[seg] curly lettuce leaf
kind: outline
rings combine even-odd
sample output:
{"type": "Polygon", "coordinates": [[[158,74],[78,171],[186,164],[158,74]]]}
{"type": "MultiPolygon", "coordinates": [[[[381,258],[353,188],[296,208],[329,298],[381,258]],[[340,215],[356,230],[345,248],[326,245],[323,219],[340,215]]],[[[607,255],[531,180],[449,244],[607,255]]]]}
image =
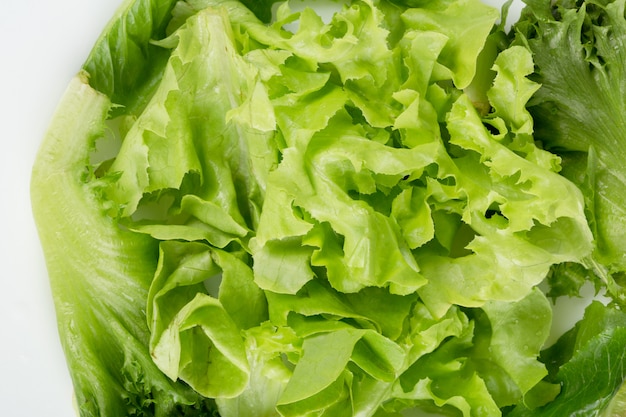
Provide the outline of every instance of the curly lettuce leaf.
{"type": "Polygon", "coordinates": [[[432,31],[444,35],[447,39],[438,61],[441,66],[438,71],[449,71],[451,77],[457,88],[464,89],[470,84],[475,75],[478,55],[484,47],[486,38],[492,30],[492,26],[500,16],[498,10],[479,1],[471,0],[456,1],[422,2],[419,7],[409,8],[402,16],[405,24],[412,29],[432,31]]]}
{"type": "Polygon", "coordinates": [[[456,160],[448,175],[454,179],[454,185],[444,188],[440,184],[432,183],[434,196],[440,200],[467,198],[467,202],[455,208],[461,220],[472,228],[465,248],[466,256],[447,258],[425,252],[418,262],[427,278],[432,277],[428,285],[418,291],[430,307],[444,312],[449,304],[479,306],[487,300],[515,300],[542,281],[553,264],[580,259],[591,252],[591,235],[582,212],[583,204],[581,192],[573,184],[557,174],[558,160],[536,147],[532,138],[532,120],[523,105],[538,87],[526,78],[532,71],[532,61],[527,51],[520,47],[513,47],[500,54],[493,67],[497,73],[493,87],[487,94],[493,102],[494,111],[485,122],[499,127],[497,134],[492,133],[483,123],[477,110],[466,95],[460,96],[453,104],[447,116],[447,125],[451,142],[464,150],[456,160]]]}
{"type": "Polygon", "coordinates": [[[562,156],[564,161],[563,173],[584,191],[588,219],[594,233],[595,246],[593,259],[586,264],[602,279],[616,300],[623,303],[624,293],[619,282],[626,266],[625,253],[626,234],[624,188],[624,159],[626,142],[623,132],[626,84],[624,41],[626,30],[623,1],[587,1],[578,3],[537,1],[528,1],[520,22],[516,24],[517,42],[528,47],[538,68],[533,78],[542,85],[528,105],[537,127],[536,137],[548,149],[562,156]]]}
{"type": "MultiPolygon", "coordinates": [[[[110,198],[123,206],[122,216],[128,216],[136,212],[139,205],[149,199],[163,201],[163,194],[183,188],[185,196],[173,195],[170,210],[178,210],[177,216],[182,219],[177,229],[182,238],[192,239],[199,234],[198,225],[205,230],[204,235],[212,244],[223,247],[232,240],[242,240],[257,220],[262,202],[262,188],[267,171],[275,164],[277,156],[271,137],[265,132],[274,128],[274,116],[263,87],[257,80],[257,70],[239,56],[225,9],[208,8],[191,16],[184,27],[175,32],[176,46],[164,70],[163,77],[151,101],[126,134],[118,156],[110,168],[110,172],[121,172],[121,176],[109,193],[110,198]],[[228,123],[242,118],[231,112],[234,108],[255,118],[239,123],[228,123]],[[178,138],[174,147],[169,139],[173,134],[178,138]],[[230,239],[225,239],[215,230],[231,235],[230,239]],[[218,71],[205,71],[209,67],[221,68],[218,71]],[[241,154],[250,154],[249,158],[241,158],[241,154]]],[[[158,236],[165,232],[151,223],[148,230],[158,236]]]]}
{"type": "Polygon", "coordinates": [[[204,396],[229,398],[240,394],[248,382],[249,372],[244,343],[239,330],[256,326],[265,320],[267,308],[264,295],[253,283],[252,271],[244,261],[232,254],[218,250],[196,242],[165,241],[161,244],[159,261],[148,297],[147,320],[151,327],[150,352],[155,362],[164,373],[174,380],[181,379],[204,396]],[[218,298],[211,295],[208,289],[208,280],[220,280],[218,298]]]}
{"type": "Polygon", "coordinates": [[[449,321],[454,316],[449,313],[442,323],[456,324],[448,329],[454,337],[448,337],[447,341],[434,351],[427,351],[402,374],[400,381],[403,391],[397,398],[406,401],[412,400],[426,408],[434,406],[444,409],[456,408],[465,416],[475,416],[489,409],[496,415],[500,415],[495,410],[522,402],[543,404],[553,399],[559,388],[541,382],[548,373],[546,366],[536,360],[550,330],[551,308],[542,292],[536,289],[519,302],[488,302],[483,308],[470,311],[471,322],[466,317],[456,321],[449,321]],[[545,395],[539,396],[534,391],[539,384],[545,395]],[[462,380],[469,385],[452,384],[452,380],[462,380]]]}

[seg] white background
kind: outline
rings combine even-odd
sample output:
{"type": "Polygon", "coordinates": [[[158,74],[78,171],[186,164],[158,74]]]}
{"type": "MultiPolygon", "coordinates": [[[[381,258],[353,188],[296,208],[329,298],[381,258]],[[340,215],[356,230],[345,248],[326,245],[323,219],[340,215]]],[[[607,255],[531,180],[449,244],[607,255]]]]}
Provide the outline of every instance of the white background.
{"type": "MultiPolygon", "coordinates": [[[[30,173],[38,147],[64,90],[87,56],[98,36],[122,0],[0,0],[0,38],[2,42],[0,49],[0,174],[0,302],[0,416],[15,417],[74,417],[71,383],[59,342],[51,296],[44,262],[31,212],[29,194],[30,173]]],[[[488,0],[493,4],[499,4],[501,0],[488,0]]]]}

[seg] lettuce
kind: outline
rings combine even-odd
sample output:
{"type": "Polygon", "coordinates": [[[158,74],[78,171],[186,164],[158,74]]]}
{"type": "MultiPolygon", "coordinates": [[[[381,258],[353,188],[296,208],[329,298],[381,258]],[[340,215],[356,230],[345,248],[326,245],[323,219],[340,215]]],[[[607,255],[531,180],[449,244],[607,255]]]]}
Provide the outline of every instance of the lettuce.
{"type": "Polygon", "coordinates": [[[47,260],[63,342],[81,415],[362,416],[383,416],[422,410],[465,416],[501,415],[516,407],[538,407],[554,399],[560,387],[539,357],[551,327],[552,306],[538,286],[556,266],[590,259],[594,246],[581,189],[559,173],[562,159],[535,144],[533,118],[525,106],[541,87],[528,78],[533,72],[532,54],[522,45],[506,48],[498,11],[476,0],[441,0],[418,5],[380,0],[351,1],[325,21],[311,7],[295,13],[288,4],[223,0],[147,1],[125,2],[66,93],[40,151],[32,176],[33,209],[47,260]],[[111,156],[100,150],[113,145],[111,156]]]}
{"type": "Polygon", "coordinates": [[[89,87],[85,78],[78,76],[70,84],[39,153],[32,177],[32,203],[44,249],[57,311],[59,331],[74,383],[77,407],[81,416],[148,415],[162,416],[183,415],[207,415],[213,408],[210,402],[180,383],[169,380],[156,366],[146,348],[150,335],[145,316],[145,302],[155,266],[157,244],[146,237],[120,228],[116,221],[106,215],[94,184],[86,180],[91,141],[102,134],[102,124],[112,105],[107,97],[89,87]]]}
{"type": "Polygon", "coordinates": [[[557,2],[552,6],[549,2],[529,1],[521,20],[516,25],[516,42],[528,46],[538,70],[532,78],[542,86],[534,96],[528,106],[537,126],[536,137],[548,149],[560,155],[563,160],[563,175],[573,181],[584,192],[588,219],[594,234],[594,255],[586,261],[586,266],[601,285],[606,286],[614,299],[620,303],[624,303],[623,275],[626,270],[626,261],[624,257],[626,229],[624,211],[625,203],[622,191],[624,187],[623,163],[624,149],[623,116],[625,84],[623,39],[626,32],[623,1],[584,2],[580,3],[557,2]]]}
{"type": "Polygon", "coordinates": [[[587,307],[583,319],[554,345],[542,354],[551,371],[550,379],[562,386],[562,392],[554,401],[532,411],[520,404],[509,416],[560,416],[564,415],[597,416],[618,416],[623,412],[623,408],[614,408],[614,401],[620,399],[616,395],[626,377],[626,359],[624,347],[626,340],[626,314],[613,306],[608,307],[595,300],[587,307]]]}
{"type": "Polygon", "coordinates": [[[625,380],[624,333],[626,329],[622,309],[625,301],[624,280],[626,265],[624,255],[626,231],[624,221],[624,139],[623,124],[625,83],[624,48],[623,41],[626,29],[624,0],[578,2],[529,0],[515,29],[514,43],[531,51],[536,68],[531,78],[542,85],[527,104],[536,126],[535,138],[547,149],[559,155],[563,162],[562,174],[576,184],[584,195],[586,215],[594,237],[593,252],[580,263],[566,263],[553,267],[549,275],[550,296],[576,296],[584,282],[594,281],[597,291],[606,294],[607,306],[596,302],[589,306],[583,319],[553,347],[544,352],[545,361],[551,369],[550,380],[563,386],[562,392],[555,401],[534,412],[518,407],[512,415],[554,416],[559,415],[617,415],[623,411],[621,391],[625,380]]]}

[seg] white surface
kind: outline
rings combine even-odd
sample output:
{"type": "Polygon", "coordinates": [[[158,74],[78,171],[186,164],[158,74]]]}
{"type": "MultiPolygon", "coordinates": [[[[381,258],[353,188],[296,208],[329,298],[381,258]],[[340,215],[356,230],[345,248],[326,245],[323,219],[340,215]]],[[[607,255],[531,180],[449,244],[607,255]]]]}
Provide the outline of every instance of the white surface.
{"type": "MultiPolygon", "coordinates": [[[[101,31],[122,0],[26,0],[18,1],[0,0],[2,7],[0,18],[0,32],[3,42],[0,58],[0,133],[3,146],[0,156],[0,215],[3,231],[0,237],[0,316],[2,331],[0,338],[0,416],[23,417],[43,416],[52,417],[73,417],[72,388],[58,338],[51,296],[43,259],[31,213],[29,195],[30,170],[38,147],[64,89],[83,62],[101,31]]],[[[499,0],[488,1],[497,4],[499,0]]]]}
{"type": "Polygon", "coordinates": [[[30,172],[37,149],[63,91],[86,57],[96,39],[121,0],[23,0],[19,1],[1,0],[0,35],[3,39],[0,60],[0,136],[2,143],[0,154],[0,215],[2,231],[0,241],[0,416],[15,417],[73,417],[71,384],[58,339],[53,307],[44,263],[31,213],[29,195],[30,172]]]}

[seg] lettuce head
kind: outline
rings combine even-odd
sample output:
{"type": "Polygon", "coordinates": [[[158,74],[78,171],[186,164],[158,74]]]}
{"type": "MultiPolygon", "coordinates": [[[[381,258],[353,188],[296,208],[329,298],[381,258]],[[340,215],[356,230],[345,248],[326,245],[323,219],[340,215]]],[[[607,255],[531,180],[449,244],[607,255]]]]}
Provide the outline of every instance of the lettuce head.
{"type": "Polygon", "coordinates": [[[555,265],[579,263],[593,252],[593,235],[585,214],[585,197],[577,185],[560,174],[562,159],[535,143],[533,118],[525,106],[541,86],[528,77],[535,71],[532,53],[523,45],[508,47],[499,11],[476,0],[437,0],[428,2],[349,0],[323,19],[311,6],[298,11],[289,3],[223,0],[130,0],[121,6],[64,96],[39,153],[32,176],[33,208],[45,253],[58,316],[59,330],[75,388],[80,416],[154,415],[289,416],[395,416],[410,410],[469,416],[499,416],[520,404],[532,409],[551,401],[561,389],[538,356],[551,328],[552,310],[547,297],[538,287],[555,265]]]}

